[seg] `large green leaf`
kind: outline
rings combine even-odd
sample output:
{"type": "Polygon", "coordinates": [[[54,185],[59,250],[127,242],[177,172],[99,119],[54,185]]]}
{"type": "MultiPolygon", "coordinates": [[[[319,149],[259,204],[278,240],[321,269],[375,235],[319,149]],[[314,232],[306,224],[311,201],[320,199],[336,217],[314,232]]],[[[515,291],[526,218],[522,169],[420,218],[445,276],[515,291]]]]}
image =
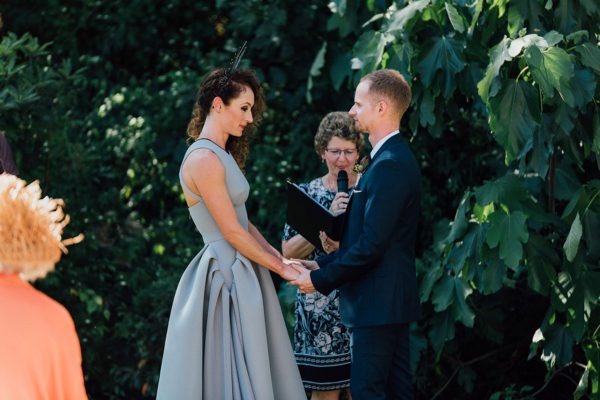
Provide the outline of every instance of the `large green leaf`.
{"type": "Polygon", "coordinates": [[[599,6],[597,1],[593,0],[580,0],[581,4],[585,9],[587,14],[591,16],[593,16],[593,14],[597,14],[599,11],[599,6]]]}
{"type": "Polygon", "coordinates": [[[492,48],[489,55],[490,62],[487,67],[484,77],[478,84],[478,92],[482,99],[487,103],[490,97],[494,97],[497,93],[501,86],[498,77],[500,69],[505,62],[513,59],[508,52],[509,45],[511,41],[508,38],[504,37],[502,41],[492,48]]]}
{"type": "Polygon", "coordinates": [[[532,150],[528,165],[530,169],[537,173],[543,179],[545,179],[549,168],[549,163],[550,157],[553,151],[553,145],[551,139],[551,134],[550,129],[552,128],[548,122],[547,124],[548,117],[543,120],[542,126],[534,133],[532,150]]]}
{"type": "Polygon", "coordinates": [[[558,311],[565,311],[566,305],[573,293],[574,289],[574,281],[572,275],[567,271],[563,270],[557,274],[557,278],[552,287],[553,291],[551,297],[551,303],[552,307],[558,311]]]}
{"type": "Polygon", "coordinates": [[[475,316],[473,312],[466,302],[466,298],[471,294],[473,290],[469,287],[466,284],[463,280],[459,278],[454,278],[455,300],[452,305],[452,314],[456,320],[461,322],[465,326],[471,328],[473,327],[474,321],[475,316]]]}
{"type": "Polygon", "coordinates": [[[400,71],[407,81],[412,81],[412,74],[410,70],[410,63],[413,56],[413,46],[409,43],[395,43],[388,47],[387,52],[389,56],[386,66],[386,68],[394,69],[400,71]]]}
{"type": "Polygon", "coordinates": [[[425,336],[414,334],[411,327],[410,338],[410,352],[411,370],[415,373],[423,352],[427,349],[428,345],[425,336]]]}
{"type": "Polygon", "coordinates": [[[308,78],[307,85],[306,97],[308,102],[311,103],[312,99],[311,91],[313,86],[313,78],[318,76],[321,74],[321,70],[324,65],[325,61],[325,56],[327,48],[327,42],[324,42],[314,59],[310,70],[308,78]]]}
{"type": "Polygon", "coordinates": [[[551,368],[563,366],[572,359],[574,342],[572,333],[561,324],[556,323],[543,332],[545,340],[543,352],[541,357],[543,361],[547,362],[551,368]]]}
{"type": "Polygon", "coordinates": [[[508,52],[511,57],[516,57],[520,55],[523,49],[527,49],[534,46],[542,49],[546,49],[549,47],[548,42],[545,38],[536,34],[529,34],[522,37],[512,40],[508,49],[508,52]]]}
{"type": "Polygon", "coordinates": [[[598,46],[591,43],[585,43],[575,47],[574,50],[578,53],[581,58],[581,63],[587,67],[592,68],[596,73],[600,74],[600,49],[598,46]]]}
{"type": "Polygon", "coordinates": [[[453,220],[452,224],[451,229],[446,240],[448,242],[452,242],[462,237],[466,230],[468,226],[468,221],[466,217],[467,210],[470,210],[470,200],[472,196],[472,193],[467,191],[464,195],[455,214],[454,222],[453,220]]]}
{"type": "Polygon", "coordinates": [[[580,379],[576,389],[574,393],[573,394],[573,399],[575,400],[579,400],[585,396],[587,397],[586,394],[588,390],[589,379],[590,371],[590,367],[592,367],[588,364],[585,369],[580,379]]]}
{"type": "Polygon", "coordinates": [[[494,203],[498,205],[503,204],[507,205],[510,210],[514,211],[521,208],[521,203],[525,201],[529,195],[523,178],[512,173],[508,173],[502,177],[495,180],[489,181],[475,190],[475,196],[477,200],[477,204],[487,204],[494,203]]]}
{"type": "Polygon", "coordinates": [[[525,247],[527,261],[528,273],[527,277],[529,287],[534,290],[543,295],[548,295],[551,286],[556,277],[555,265],[557,268],[560,264],[560,259],[551,244],[542,236],[534,233],[530,235],[529,239],[525,247]]]}
{"type": "Polygon", "coordinates": [[[600,165],[600,113],[597,109],[594,114],[593,121],[593,143],[592,148],[596,155],[598,162],[599,167],[600,165]]]}
{"type": "Polygon", "coordinates": [[[542,51],[536,46],[530,46],[525,51],[525,57],[535,80],[540,86],[546,97],[552,98],[554,94],[554,89],[558,91],[562,99],[570,106],[574,106],[575,102],[575,98],[571,84],[571,80],[574,75],[574,65],[568,53],[562,49],[555,47],[551,47],[542,51]]]}
{"type": "Polygon", "coordinates": [[[544,10],[543,10],[539,0],[513,0],[509,2],[508,23],[508,32],[513,38],[526,24],[529,31],[533,31],[537,29],[543,29],[543,26],[539,17],[544,14],[544,10]]]}
{"type": "Polygon", "coordinates": [[[438,354],[442,349],[445,342],[454,338],[455,334],[455,321],[450,311],[449,310],[439,314],[437,314],[431,318],[431,326],[428,334],[434,349],[438,354]]]}
{"type": "Polygon", "coordinates": [[[590,305],[589,301],[586,301],[585,293],[583,285],[583,279],[585,279],[585,275],[583,273],[574,284],[573,291],[567,302],[567,312],[566,312],[568,327],[573,334],[575,340],[579,342],[582,338],[585,332],[590,314],[590,305]]]}
{"type": "Polygon", "coordinates": [[[499,291],[503,286],[506,273],[506,266],[501,260],[496,257],[492,257],[486,265],[478,266],[477,286],[482,293],[487,295],[499,291]]]}
{"type": "Polygon", "coordinates": [[[344,16],[347,6],[347,1],[345,0],[333,0],[328,3],[328,5],[332,13],[335,13],[341,15],[339,16],[344,16]]]}
{"type": "Polygon", "coordinates": [[[509,0],[490,0],[486,2],[490,4],[489,5],[490,10],[497,8],[498,10],[498,17],[500,18],[504,15],[506,11],[506,7],[509,2],[509,0]]]}
{"type": "Polygon", "coordinates": [[[423,93],[420,104],[418,108],[420,112],[419,114],[420,118],[419,119],[421,126],[425,127],[428,125],[433,126],[436,120],[435,111],[435,99],[433,95],[430,90],[425,90],[423,93]]]}
{"type": "Polygon", "coordinates": [[[578,250],[582,234],[582,226],[580,218],[579,213],[578,213],[573,221],[568,235],[563,246],[566,256],[569,262],[572,262],[576,255],[578,250]]]}
{"type": "Polygon", "coordinates": [[[425,87],[430,86],[438,70],[442,70],[443,79],[440,86],[445,98],[449,98],[455,90],[456,84],[456,74],[466,66],[462,55],[465,43],[456,39],[443,36],[441,37],[435,37],[431,42],[429,49],[425,51],[419,64],[419,68],[425,87]]]}
{"type": "Polygon", "coordinates": [[[506,162],[507,164],[517,157],[521,151],[526,146],[531,145],[534,130],[538,128],[539,124],[539,119],[538,98],[537,94],[530,85],[521,81],[516,81],[512,80],[505,83],[498,95],[490,99],[490,126],[498,143],[502,145],[506,153],[506,162]]]}
{"type": "Polygon", "coordinates": [[[523,249],[522,244],[527,242],[529,236],[526,221],[528,216],[519,210],[508,214],[500,210],[490,216],[490,226],[486,240],[487,244],[492,248],[499,246],[499,252],[500,256],[510,268],[516,269],[518,266],[523,254],[523,249]]]}
{"type": "Polygon", "coordinates": [[[453,245],[449,255],[448,260],[445,266],[446,268],[451,269],[454,273],[458,274],[460,270],[464,267],[465,262],[472,252],[473,237],[472,233],[467,234],[464,240],[453,245]]]}
{"type": "Polygon", "coordinates": [[[436,283],[443,274],[444,271],[442,267],[433,266],[428,268],[427,272],[424,277],[420,285],[420,299],[421,303],[426,302],[429,298],[435,283],[436,283]]]}
{"type": "Polygon", "coordinates": [[[464,18],[456,8],[450,3],[446,1],[445,7],[447,14],[451,24],[456,31],[460,33],[464,33],[467,28],[467,24],[464,18]]]}
{"type": "Polygon", "coordinates": [[[392,33],[392,32],[404,30],[408,22],[411,20],[431,3],[431,0],[417,0],[394,12],[390,18],[389,23],[387,28],[387,32],[392,33]]]}
{"type": "Polygon", "coordinates": [[[564,200],[570,200],[573,196],[581,187],[581,183],[577,175],[573,169],[568,159],[563,159],[556,169],[555,182],[555,192],[554,194],[557,199],[564,200]]]}
{"type": "Polygon", "coordinates": [[[381,62],[386,43],[389,38],[386,35],[379,32],[371,31],[367,31],[361,35],[354,47],[354,53],[355,57],[352,60],[352,69],[360,69],[363,75],[373,71],[381,62]]]}
{"type": "Polygon", "coordinates": [[[586,242],[587,252],[588,256],[592,259],[600,259],[600,240],[597,240],[597,236],[600,231],[600,213],[588,209],[583,215],[582,221],[583,231],[583,238],[586,242]]]}
{"type": "Polygon", "coordinates": [[[432,300],[433,305],[436,312],[440,312],[446,309],[454,302],[455,298],[455,278],[448,275],[444,275],[437,283],[433,291],[432,300]]]}
{"type": "Polygon", "coordinates": [[[553,280],[557,276],[555,271],[544,259],[530,259],[528,265],[528,273],[527,278],[529,287],[542,295],[547,296],[553,280]]]}
{"type": "Polygon", "coordinates": [[[336,91],[340,89],[344,81],[351,76],[352,72],[351,67],[351,57],[348,53],[344,52],[335,56],[330,68],[329,73],[330,78],[336,91]]]}

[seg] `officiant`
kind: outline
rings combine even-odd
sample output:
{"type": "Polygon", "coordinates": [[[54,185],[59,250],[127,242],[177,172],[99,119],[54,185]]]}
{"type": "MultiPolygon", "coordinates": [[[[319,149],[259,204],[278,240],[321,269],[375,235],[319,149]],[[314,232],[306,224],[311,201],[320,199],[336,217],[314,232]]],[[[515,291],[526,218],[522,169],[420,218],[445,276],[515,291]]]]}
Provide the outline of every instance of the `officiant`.
{"type": "MultiPolygon", "coordinates": [[[[325,297],[319,293],[309,294],[297,293],[294,332],[294,352],[302,377],[305,389],[312,392],[310,400],[338,399],[342,391],[350,387],[350,351],[349,334],[340,321],[339,306],[339,294],[337,289],[325,297]]],[[[322,119],[314,139],[314,148],[316,153],[327,168],[325,175],[299,185],[303,189],[312,197],[335,215],[344,213],[348,204],[349,196],[356,182],[357,161],[364,146],[362,135],[355,129],[354,122],[347,112],[331,112],[322,119]],[[338,177],[340,184],[338,188],[338,177]]],[[[286,224],[282,240],[282,252],[285,258],[314,259],[325,254],[286,224]]],[[[321,235],[321,243],[325,252],[329,253],[339,248],[339,243],[321,235]]]]}

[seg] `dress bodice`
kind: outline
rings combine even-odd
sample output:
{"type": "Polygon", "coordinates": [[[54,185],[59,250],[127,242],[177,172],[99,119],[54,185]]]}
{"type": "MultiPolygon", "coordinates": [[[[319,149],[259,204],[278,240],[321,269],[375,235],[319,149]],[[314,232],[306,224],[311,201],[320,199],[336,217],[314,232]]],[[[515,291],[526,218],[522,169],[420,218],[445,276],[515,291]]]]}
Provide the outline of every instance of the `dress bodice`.
{"type": "Polygon", "coordinates": [[[248,219],[245,204],[249,194],[249,185],[244,175],[231,154],[213,142],[207,139],[199,139],[192,144],[188,149],[183,159],[179,173],[180,183],[184,191],[199,202],[193,206],[188,208],[192,219],[196,227],[202,236],[204,243],[208,244],[215,241],[223,239],[223,236],[202,198],[187,187],[182,176],[182,168],[185,161],[190,154],[194,151],[203,148],[208,149],[218,156],[225,169],[225,181],[229,196],[234,207],[240,224],[246,229],[248,229],[248,219]]]}

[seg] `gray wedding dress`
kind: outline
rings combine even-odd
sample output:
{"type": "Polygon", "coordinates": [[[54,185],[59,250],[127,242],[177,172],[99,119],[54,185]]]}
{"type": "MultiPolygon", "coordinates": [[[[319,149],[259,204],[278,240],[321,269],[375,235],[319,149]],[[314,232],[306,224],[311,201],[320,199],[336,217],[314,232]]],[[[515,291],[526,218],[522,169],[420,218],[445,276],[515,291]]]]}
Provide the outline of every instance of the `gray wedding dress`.
{"type": "MultiPolygon", "coordinates": [[[[305,394],[272,280],[267,269],[254,264],[234,249],[223,237],[202,199],[186,187],[180,173],[180,182],[185,191],[200,202],[188,209],[192,218],[206,245],[191,262],[182,276],[175,295],[169,322],[159,381],[157,400],[203,399],[208,400],[230,399],[235,400],[306,400],[305,394]]],[[[249,228],[245,204],[249,191],[248,183],[231,154],[209,140],[201,139],[192,144],[185,155],[184,160],[195,150],[202,148],[209,149],[219,157],[226,171],[226,184],[241,226],[249,228]]]]}

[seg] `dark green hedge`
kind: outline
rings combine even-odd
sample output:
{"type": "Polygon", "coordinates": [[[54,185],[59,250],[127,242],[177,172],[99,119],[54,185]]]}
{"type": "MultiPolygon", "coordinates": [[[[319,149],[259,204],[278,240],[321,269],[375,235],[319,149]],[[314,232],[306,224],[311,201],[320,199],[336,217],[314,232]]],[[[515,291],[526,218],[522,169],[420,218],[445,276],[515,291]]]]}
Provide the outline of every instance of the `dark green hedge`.
{"type": "MultiPolygon", "coordinates": [[[[420,277],[425,316],[412,332],[417,391],[422,398],[522,398],[539,391],[538,398],[569,398],[579,383],[578,396],[598,395],[599,342],[597,288],[583,283],[597,279],[599,255],[592,239],[598,232],[598,112],[598,7],[591,1],[484,0],[464,1],[356,1],[310,2],[241,1],[193,2],[184,0],[111,2],[81,0],[76,2],[7,0],[0,5],[3,24],[0,48],[0,128],[8,133],[23,179],[39,179],[46,195],[65,198],[72,221],[66,236],[84,232],[85,242],[72,247],[53,273],[36,285],[67,306],[74,318],[83,348],[86,385],[91,399],[154,398],[172,296],[183,269],[203,244],[189,217],[178,184],[178,167],[186,146],[185,130],[200,79],[211,68],[227,65],[237,46],[249,39],[244,65],[255,69],[266,87],[268,110],[255,138],[246,172],[252,188],[248,206],[251,218],[273,244],[279,242],[285,211],[284,179],[306,180],[324,172],[311,146],[319,119],[329,111],[349,109],[355,83],[365,71],[384,65],[397,68],[413,79],[414,104],[403,123],[422,168],[424,196],[418,248],[420,277]],[[564,36],[551,46],[565,69],[564,51],[581,81],[542,80],[533,47],[509,59],[497,48],[531,32],[543,36],[554,29],[564,36]],[[507,107],[500,100],[518,79],[517,88],[536,98],[544,111],[525,119],[525,128],[503,123],[532,105],[527,102],[507,107]],[[518,222],[514,231],[497,231],[495,242],[487,232],[504,227],[511,216],[518,222]],[[562,105],[565,86],[574,87],[571,104],[562,105]],[[576,214],[584,222],[572,234],[576,214]],[[520,243],[524,250],[520,257],[512,249],[520,243]],[[556,132],[563,130],[549,139],[538,132],[556,132]]],[[[284,286],[281,297],[290,298],[284,286]]]]}

